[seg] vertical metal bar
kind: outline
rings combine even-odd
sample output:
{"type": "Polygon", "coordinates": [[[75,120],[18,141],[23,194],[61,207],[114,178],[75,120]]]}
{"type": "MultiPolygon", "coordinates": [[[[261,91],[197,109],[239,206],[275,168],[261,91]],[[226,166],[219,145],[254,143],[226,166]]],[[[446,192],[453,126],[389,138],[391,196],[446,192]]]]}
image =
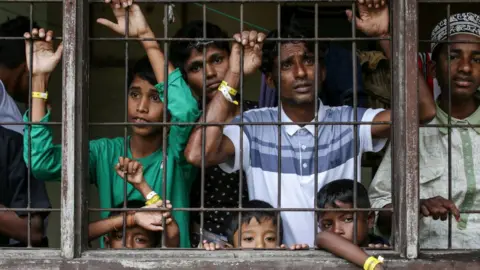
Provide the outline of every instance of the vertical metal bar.
{"type": "Polygon", "coordinates": [[[87,122],[88,104],[87,92],[88,88],[88,63],[89,57],[88,34],[88,1],[65,0],[63,6],[63,74],[62,87],[63,91],[62,110],[62,149],[61,214],[61,255],[66,259],[72,259],[79,256],[86,243],[87,226],[82,226],[86,219],[84,198],[86,183],[84,179],[88,178],[88,126],[87,122]]]}
{"type": "Polygon", "coordinates": [[[393,152],[394,157],[392,167],[396,169],[393,174],[395,187],[394,202],[395,211],[394,220],[396,226],[395,235],[397,245],[395,247],[402,257],[413,258],[418,257],[418,208],[419,189],[418,174],[418,107],[417,74],[418,70],[417,63],[417,0],[399,0],[391,2],[395,13],[393,17],[393,51],[392,55],[393,69],[393,94],[395,101],[392,105],[394,111],[393,152]]]}
{"type": "MultiPolygon", "coordinates": [[[[124,61],[125,65],[124,76],[124,104],[125,108],[124,115],[124,122],[128,122],[128,95],[129,87],[128,83],[129,69],[129,41],[127,40],[129,36],[129,6],[125,10],[125,31],[124,38],[125,36],[124,47],[124,61]]],[[[124,168],[123,194],[123,209],[120,214],[123,216],[122,229],[122,247],[125,248],[126,246],[126,223],[127,213],[125,209],[127,208],[127,186],[128,172],[126,168],[124,168]]],[[[128,151],[130,148],[130,143],[128,139],[128,126],[124,125],[124,156],[128,158],[128,151]]],[[[112,206],[116,208],[116,205],[112,206]]],[[[132,157],[133,159],[133,152],[132,157]]]]}
{"type": "MultiPolygon", "coordinates": [[[[32,67],[29,71],[29,108],[31,108],[32,91],[32,81],[33,59],[33,41],[30,41],[31,45],[30,56],[30,66],[32,67]]],[[[30,168],[29,171],[27,181],[27,209],[30,210],[31,204],[31,179],[30,168]]],[[[31,247],[31,213],[29,210],[27,213],[27,220],[28,224],[27,229],[27,247],[31,247]]],[[[29,3],[30,33],[32,32],[33,26],[33,3],[29,3]]],[[[31,149],[31,133],[29,132],[29,149],[31,149]]],[[[31,151],[29,151],[29,169],[31,166],[31,151]]],[[[29,119],[31,120],[31,110],[29,110],[30,115],[29,119]]]]}
{"type": "MultiPolygon", "coordinates": [[[[278,175],[277,188],[277,206],[279,210],[277,213],[277,224],[280,224],[281,212],[281,168],[282,168],[281,163],[281,137],[282,127],[279,122],[282,122],[281,117],[282,104],[281,99],[281,71],[280,67],[281,53],[281,41],[277,41],[277,56],[278,66],[277,70],[278,102],[277,126],[278,138],[278,158],[277,160],[278,164],[277,171],[278,175]]],[[[281,31],[281,5],[279,2],[277,5],[277,24],[278,38],[280,39],[282,38],[281,31]]],[[[277,225],[277,243],[281,238],[280,229],[277,225]]]]}
{"type": "MultiPolygon", "coordinates": [[[[358,193],[357,189],[358,173],[358,126],[356,123],[358,121],[357,108],[357,83],[356,56],[355,58],[356,50],[356,42],[352,40],[352,54],[353,86],[353,110],[354,120],[355,124],[353,125],[354,131],[354,139],[353,143],[354,151],[354,179],[353,192],[354,196],[353,201],[353,207],[357,209],[357,197],[358,193]]],[[[354,213],[354,223],[353,242],[356,246],[357,242],[357,225],[358,213],[356,210],[354,213]]],[[[352,38],[356,38],[356,20],[352,19],[351,29],[352,33],[352,38]]],[[[352,13],[356,15],[356,4],[352,2],[352,13]]]]}
{"type": "MultiPolygon", "coordinates": [[[[243,149],[244,141],[243,143],[244,126],[240,124],[240,158],[239,181],[239,207],[241,210],[242,206],[243,192],[243,156],[244,154],[243,149]]],[[[240,90],[240,121],[242,124],[244,119],[243,116],[243,100],[244,94],[243,90],[244,84],[244,74],[243,70],[244,60],[244,51],[242,46],[240,57],[240,84],[239,82],[240,90]]],[[[244,7],[243,3],[240,3],[240,33],[242,33],[244,28],[243,29],[244,22],[243,24],[244,16],[244,7]]],[[[242,211],[238,211],[238,226],[242,229],[242,211]]],[[[238,243],[243,243],[241,242],[242,236],[242,230],[240,229],[238,231],[238,243]]]]}
{"type": "MultiPolygon", "coordinates": [[[[205,155],[206,133],[206,126],[202,126],[202,137],[201,160],[201,183],[200,206],[202,210],[200,213],[200,230],[199,234],[200,236],[199,243],[203,245],[203,237],[204,215],[204,205],[205,195],[204,197],[205,189],[205,155]]],[[[207,46],[203,45],[202,55],[203,63],[203,70],[202,77],[203,82],[202,87],[203,87],[202,92],[202,108],[204,111],[201,122],[206,124],[206,115],[207,111],[206,102],[206,47],[207,46]]],[[[206,4],[202,5],[203,32],[203,36],[204,40],[207,36],[206,29],[206,4]]]]}
{"type": "MultiPolygon", "coordinates": [[[[448,114],[447,112],[448,118],[448,128],[447,126],[448,133],[447,137],[448,141],[448,169],[447,167],[448,173],[448,200],[451,201],[452,199],[452,171],[451,166],[452,162],[451,157],[451,134],[452,130],[451,123],[451,111],[452,113],[451,106],[452,106],[451,101],[451,71],[450,69],[451,65],[451,61],[450,57],[451,53],[451,42],[446,43],[447,47],[447,63],[449,68],[447,68],[448,72],[448,114]]],[[[452,227],[451,212],[448,212],[448,249],[452,249],[452,236],[451,231],[452,227]]],[[[451,8],[450,4],[447,4],[447,41],[450,41],[450,29],[451,25],[450,24],[451,8]]]]}
{"type": "MultiPolygon", "coordinates": [[[[318,120],[318,110],[319,104],[318,100],[319,90],[319,83],[323,83],[318,81],[318,76],[314,76],[315,98],[315,111],[314,128],[315,126],[314,135],[314,151],[313,149],[314,157],[314,209],[318,209],[317,205],[318,201],[317,197],[318,185],[318,120]]],[[[325,67],[321,67],[319,61],[319,41],[315,40],[315,50],[314,54],[315,60],[315,74],[319,74],[319,70],[325,67]]],[[[314,8],[314,27],[315,31],[314,35],[315,39],[318,39],[318,3],[315,3],[314,8]]],[[[317,210],[314,213],[314,240],[318,232],[318,222],[317,210]]],[[[321,86],[319,91],[322,91],[321,86]]]]}
{"type": "MultiPolygon", "coordinates": [[[[167,199],[171,201],[171,198],[167,198],[167,189],[166,185],[167,181],[168,156],[167,155],[168,133],[168,129],[166,126],[162,126],[162,141],[162,161],[163,165],[162,178],[162,186],[163,202],[162,207],[166,209],[166,203],[167,199]]],[[[164,47],[163,51],[164,55],[164,96],[163,121],[165,124],[168,120],[168,77],[169,73],[168,66],[169,68],[168,51],[168,41],[164,41],[164,47]]],[[[168,36],[168,29],[169,7],[166,2],[164,5],[164,19],[165,17],[164,26],[164,37],[167,38],[168,36]]],[[[166,230],[162,230],[162,248],[166,247],[166,230]]],[[[165,224],[165,217],[162,216],[162,224],[165,224]]]]}

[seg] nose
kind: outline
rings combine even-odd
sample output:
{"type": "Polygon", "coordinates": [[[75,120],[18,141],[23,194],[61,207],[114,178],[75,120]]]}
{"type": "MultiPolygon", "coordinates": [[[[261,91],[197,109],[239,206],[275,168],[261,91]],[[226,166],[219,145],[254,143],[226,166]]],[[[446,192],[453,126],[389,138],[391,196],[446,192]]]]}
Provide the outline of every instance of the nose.
{"type": "Polygon", "coordinates": [[[470,57],[462,57],[459,66],[459,71],[469,74],[472,72],[472,66],[471,59],[467,59],[470,57]]]}
{"type": "Polygon", "coordinates": [[[137,112],[142,113],[148,113],[148,109],[149,105],[148,97],[142,97],[138,104],[137,105],[137,112]]]}
{"type": "Polygon", "coordinates": [[[207,79],[213,78],[216,77],[217,74],[215,68],[214,69],[213,65],[207,63],[206,66],[206,73],[205,75],[207,79]]]}
{"type": "Polygon", "coordinates": [[[256,240],[256,248],[265,248],[265,244],[264,239],[260,238],[259,238],[257,239],[256,240]]]}
{"type": "Polygon", "coordinates": [[[297,60],[295,63],[295,77],[298,79],[302,79],[306,77],[307,73],[305,65],[302,62],[302,61],[297,60]]]}
{"type": "Polygon", "coordinates": [[[134,248],[134,239],[132,237],[128,237],[124,240],[126,240],[125,242],[125,246],[126,248],[130,248],[130,249],[134,248]]]}
{"type": "Polygon", "coordinates": [[[333,225],[333,229],[334,233],[339,235],[343,235],[344,233],[343,227],[338,225],[333,225]]]}

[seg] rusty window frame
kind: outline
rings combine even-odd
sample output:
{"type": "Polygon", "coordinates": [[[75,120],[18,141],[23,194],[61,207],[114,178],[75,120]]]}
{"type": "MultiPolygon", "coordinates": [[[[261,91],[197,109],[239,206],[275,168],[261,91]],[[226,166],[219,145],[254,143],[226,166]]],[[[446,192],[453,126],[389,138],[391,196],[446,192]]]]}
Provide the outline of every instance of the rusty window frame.
{"type": "MultiPolygon", "coordinates": [[[[266,251],[259,254],[249,251],[227,251],[217,252],[213,255],[203,251],[150,250],[148,252],[136,250],[86,250],[87,208],[86,201],[82,200],[87,191],[88,159],[88,98],[87,93],[89,78],[89,36],[88,31],[89,17],[89,4],[103,2],[100,0],[0,0],[0,3],[11,2],[23,2],[30,3],[30,16],[33,17],[33,3],[59,2],[63,4],[63,32],[64,50],[62,64],[63,71],[62,90],[62,123],[43,123],[53,125],[62,124],[62,157],[61,209],[50,209],[61,212],[61,245],[59,250],[51,249],[2,249],[0,253],[0,266],[19,257],[28,260],[47,258],[58,260],[59,265],[64,260],[79,258],[93,260],[113,258],[142,259],[156,261],[168,259],[177,260],[184,258],[196,260],[213,258],[226,260],[236,258],[252,260],[261,264],[262,259],[275,260],[282,258],[287,261],[295,259],[306,259],[314,256],[322,259],[313,263],[335,262],[332,256],[316,251],[293,253],[286,251],[266,251]]],[[[419,258],[418,237],[418,199],[419,195],[418,180],[418,113],[417,109],[418,91],[407,91],[407,89],[417,89],[417,57],[418,37],[417,33],[418,3],[471,3],[475,0],[399,0],[391,2],[392,42],[392,78],[393,84],[392,99],[393,121],[392,138],[392,153],[396,158],[392,159],[392,176],[394,187],[393,201],[394,207],[395,251],[371,252],[393,258],[419,258]]],[[[241,14],[243,14],[243,3],[258,2],[276,2],[279,11],[281,3],[292,2],[315,2],[315,10],[318,11],[318,2],[332,2],[333,0],[318,1],[266,0],[224,0],[138,0],[138,2],[175,3],[203,3],[203,10],[205,19],[205,3],[222,2],[241,3],[241,14]]],[[[455,252],[442,251],[438,252],[421,251],[428,256],[444,256],[455,252]]],[[[352,41],[352,49],[356,48],[355,37],[344,39],[352,41]]],[[[315,52],[318,53],[318,41],[331,39],[317,38],[315,52]]],[[[171,40],[165,30],[165,37],[156,40],[171,40]]],[[[316,15],[315,26],[318,27],[318,19],[316,15]]],[[[168,52],[168,42],[163,49],[168,52]]],[[[128,53],[125,60],[128,66],[128,53]]],[[[356,105],[356,91],[354,100],[356,105]]]]}

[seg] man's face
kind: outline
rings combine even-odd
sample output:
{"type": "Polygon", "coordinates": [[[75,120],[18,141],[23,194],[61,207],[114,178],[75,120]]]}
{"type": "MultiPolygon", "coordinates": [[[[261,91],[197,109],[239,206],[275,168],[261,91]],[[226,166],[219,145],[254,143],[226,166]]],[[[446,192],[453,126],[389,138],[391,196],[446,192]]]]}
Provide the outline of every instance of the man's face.
{"type": "MultiPolygon", "coordinates": [[[[319,225],[322,231],[328,231],[336,234],[352,242],[353,242],[355,225],[354,220],[354,212],[344,212],[327,211],[321,213],[319,217],[319,225]]],[[[357,212],[357,245],[366,245],[365,241],[367,241],[368,237],[368,233],[369,229],[373,227],[374,218],[373,213],[363,212],[357,212]]],[[[346,209],[353,208],[352,203],[344,203],[338,202],[336,207],[329,205],[326,206],[326,209],[336,209],[341,208],[346,209]]]]}
{"type": "MultiPolygon", "coordinates": [[[[161,100],[157,89],[147,81],[137,76],[136,75],[130,86],[128,94],[128,121],[135,123],[144,123],[163,122],[163,117],[164,104],[161,100]]],[[[160,128],[160,126],[148,126],[144,125],[142,126],[132,126],[133,132],[141,136],[149,136],[155,134],[160,128]]]]}
{"type": "Polygon", "coordinates": [[[256,248],[269,249],[274,249],[277,245],[276,240],[277,232],[276,234],[277,227],[274,223],[274,220],[271,218],[267,218],[263,219],[259,222],[256,218],[252,218],[248,224],[242,224],[241,229],[241,240],[239,244],[238,233],[239,230],[236,231],[234,235],[233,244],[235,248],[248,248],[252,249],[256,248]]]}
{"type": "Polygon", "coordinates": [[[229,67],[228,55],[227,51],[220,49],[213,45],[207,47],[205,59],[205,71],[203,68],[203,50],[198,51],[195,49],[191,49],[191,54],[184,67],[187,75],[187,82],[195,94],[199,98],[203,96],[204,77],[205,72],[206,88],[207,101],[212,99],[225,75],[229,67]]]}
{"type": "MultiPolygon", "coordinates": [[[[156,245],[153,232],[148,231],[141,227],[137,226],[135,227],[126,229],[125,240],[125,248],[132,248],[136,249],[141,248],[152,248],[156,245]]],[[[123,235],[122,231],[117,231],[119,232],[114,232],[110,233],[106,240],[106,244],[109,248],[116,249],[123,248],[123,235]]]]}
{"type": "Polygon", "coordinates": [[[318,84],[321,85],[325,76],[325,71],[321,64],[319,66],[316,73],[315,64],[315,55],[307,48],[306,44],[302,42],[297,43],[286,43],[281,45],[280,59],[277,57],[274,62],[273,72],[269,74],[275,83],[275,87],[278,89],[280,87],[282,101],[294,105],[313,104],[315,99],[315,76],[318,76],[318,84]],[[278,70],[280,70],[280,80],[278,77],[278,70]]]}
{"type": "MultiPolygon", "coordinates": [[[[451,94],[453,98],[471,98],[476,92],[480,85],[480,43],[452,43],[450,46],[450,65],[449,67],[448,54],[448,47],[445,43],[440,50],[437,61],[434,66],[435,70],[435,75],[441,88],[442,93],[446,93],[448,98],[449,78],[451,79],[451,94]]],[[[460,34],[451,37],[451,41],[472,41],[476,42],[480,41],[480,38],[469,35],[460,34]]]]}

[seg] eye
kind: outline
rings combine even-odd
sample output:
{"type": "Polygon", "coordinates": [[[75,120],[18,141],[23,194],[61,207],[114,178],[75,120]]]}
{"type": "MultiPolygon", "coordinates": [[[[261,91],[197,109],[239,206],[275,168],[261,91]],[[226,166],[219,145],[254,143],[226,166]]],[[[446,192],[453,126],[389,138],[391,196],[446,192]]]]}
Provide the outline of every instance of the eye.
{"type": "Polygon", "coordinates": [[[480,58],[477,57],[472,60],[472,61],[477,64],[480,63],[480,58]]]}
{"type": "Polygon", "coordinates": [[[304,63],[308,65],[312,65],[316,62],[315,61],[313,56],[306,56],[305,60],[304,58],[304,63]]]}
{"type": "Polygon", "coordinates": [[[291,68],[292,64],[291,62],[284,62],[281,64],[281,68],[284,70],[288,70],[287,69],[291,68]]]}
{"type": "Polygon", "coordinates": [[[130,97],[134,99],[138,98],[140,95],[137,91],[130,91],[129,94],[130,97]]]}
{"type": "Polygon", "coordinates": [[[118,233],[116,234],[115,235],[115,239],[118,240],[122,240],[123,236],[122,233],[118,233]]]}
{"type": "Polygon", "coordinates": [[[254,239],[253,237],[245,237],[244,236],[243,241],[247,242],[251,242],[255,240],[254,239]]]}
{"type": "Polygon", "coordinates": [[[331,228],[332,227],[332,223],[330,222],[325,222],[327,223],[322,223],[322,228],[327,230],[331,228]]]}
{"type": "Polygon", "coordinates": [[[135,237],[135,239],[134,239],[136,243],[142,244],[146,244],[147,243],[147,239],[146,239],[142,237],[135,237]]]}
{"type": "Polygon", "coordinates": [[[458,58],[458,55],[455,53],[450,53],[450,60],[453,60],[458,58]]]}
{"type": "Polygon", "coordinates": [[[269,242],[276,242],[276,237],[270,236],[272,237],[266,237],[265,240],[269,242]]]}
{"type": "Polygon", "coordinates": [[[161,101],[159,96],[158,94],[154,94],[150,96],[150,99],[155,102],[159,102],[161,101]]]}
{"type": "Polygon", "coordinates": [[[345,223],[349,223],[353,222],[354,219],[353,216],[348,216],[344,218],[344,221],[345,223]]]}
{"type": "Polygon", "coordinates": [[[199,72],[202,68],[202,66],[195,64],[196,65],[192,65],[189,69],[189,72],[193,72],[194,73],[199,72]]]}
{"type": "Polygon", "coordinates": [[[223,57],[219,56],[218,56],[214,58],[212,62],[216,64],[222,63],[223,61],[223,57]]]}

